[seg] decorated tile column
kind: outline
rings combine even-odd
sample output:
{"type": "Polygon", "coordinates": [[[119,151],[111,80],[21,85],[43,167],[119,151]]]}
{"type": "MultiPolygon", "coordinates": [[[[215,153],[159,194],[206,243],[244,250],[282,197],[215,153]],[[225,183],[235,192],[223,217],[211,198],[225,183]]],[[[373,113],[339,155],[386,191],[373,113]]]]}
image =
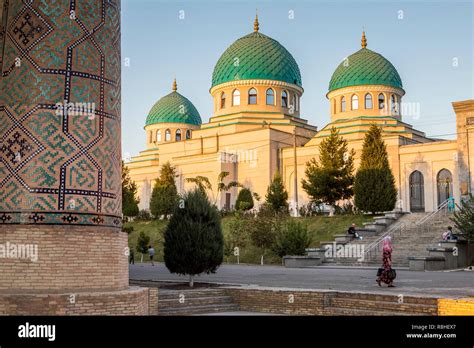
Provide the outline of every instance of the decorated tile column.
{"type": "MultiPolygon", "coordinates": [[[[128,284],[127,235],[121,231],[121,111],[120,0],[0,0],[1,31],[0,42],[0,245],[0,313],[19,313],[7,305],[14,294],[54,294],[61,297],[55,309],[38,302],[38,308],[24,309],[29,313],[74,313],[81,303],[69,300],[81,293],[100,297],[100,292],[107,292],[106,297],[116,302],[117,291],[127,298],[128,284]]],[[[108,312],[108,300],[104,297],[98,311],[108,312]]]]}

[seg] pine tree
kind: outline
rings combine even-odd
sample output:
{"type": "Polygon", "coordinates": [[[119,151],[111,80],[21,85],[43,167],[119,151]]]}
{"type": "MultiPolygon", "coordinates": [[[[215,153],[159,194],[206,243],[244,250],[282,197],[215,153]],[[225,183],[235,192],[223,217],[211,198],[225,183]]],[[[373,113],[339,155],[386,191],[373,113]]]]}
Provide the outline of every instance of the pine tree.
{"type": "Polygon", "coordinates": [[[171,273],[190,276],[190,286],[193,287],[193,277],[198,274],[205,273],[214,273],[221,264],[223,260],[224,242],[221,226],[221,218],[216,208],[212,205],[207,196],[203,194],[201,190],[196,189],[187,193],[184,197],[184,206],[176,206],[164,233],[164,258],[165,264],[171,273]]]}
{"type": "Polygon", "coordinates": [[[359,210],[373,213],[387,211],[394,209],[397,197],[397,191],[394,177],[389,165],[388,156],[385,143],[382,138],[382,129],[374,124],[370,128],[365,136],[363,146],[360,166],[357,172],[354,185],[355,205],[359,210]]]}
{"type": "Polygon", "coordinates": [[[266,199],[266,203],[276,212],[282,211],[286,211],[288,208],[288,193],[285,188],[283,182],[282,178],[278,171],[274,175],[273,179],[267,190],[266,199]]]}
{"type": "Polygon", "coordinates": [[[454,223],[460,235],[464,236],[468,241],[473,242],[474,240],[474,198],[471,194],[469,198],[470,199],[461,201],[461,205],[458,211],[456,211],[451,219],[454,223]]]}
{"type": "Polygon", "coordinates": [[[354,166],[354,150],[348,151],[348,146],[347,141],[340,136],[336,128],[333,127],[329,136],[322,141],[319,146],[319,162],[314,158],[308,162],[305,172],[306,178],[302,180],[302,187],[314,203],[325,203],[333,207],[337,201],[351,198],[353,194],[353,187],[354,178],[353,174],[354,166]]]}
{"type": "Polygon", "coordinates": [[[137,190],[137,186],[135,182],[130,178],[130,171],[129,169],[122,160],[122,212],[124,216],[129,217],[133,217],[138,215],[139,211],[138,204],[140,200],[136,198],[137,190]]]}
{"type": "Polygon", "coordinates": [[[239,193],[236,202],[235,206],[236,210],[240,210],[244,211],[252,209],[254,207],[254,203],[252,193],[248,188],[243,188],[239,193]]]}
{"type": "Polygon", "coordinates": [[[152,193],[150,204],[150,210],[154,217],[157,218],[163,215],[166,217],[170,215],[176,205],[179,198],[175,182],[176,170],[168,161],[160,168],[160,177],[156,181],[152,193]]]}
{"type": "Polygon", "coordinates": [[[143,255],[147,252],[150,241],[150,237],[148,236],[142,231],[143,232],[140,232],[137,242],[136,249],[140,254],[141,252],[141,261],[143,264],[143,255]]]}

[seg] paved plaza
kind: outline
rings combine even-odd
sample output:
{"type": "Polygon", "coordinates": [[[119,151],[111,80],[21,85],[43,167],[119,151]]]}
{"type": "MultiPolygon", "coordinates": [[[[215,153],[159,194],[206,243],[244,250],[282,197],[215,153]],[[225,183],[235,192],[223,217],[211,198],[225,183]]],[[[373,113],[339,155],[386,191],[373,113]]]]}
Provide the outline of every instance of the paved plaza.
{"type": "MultiPolygon", "coordinates": [[[[474,272],[464,271],[436,272],[417,272],[400,269],[395,284],[396,288],[379,287],[375,281],[376,269],[340,268],[319,267],[315,268],[286,268],[279,266],[240,265],[225,265],[220,267],[216,274],[205,274],[195,278],[195,282],[220,283],[236,285],[287,288],[310,289],[381,293],[430,296],[461,297],[474,296],[474,272]]],[[[136,264],[130,266],[130,280],[175,281],[187,281],[188,277],[170,274],[164,264],[156,262],[155,266],[148,264],[136,264]]]]}

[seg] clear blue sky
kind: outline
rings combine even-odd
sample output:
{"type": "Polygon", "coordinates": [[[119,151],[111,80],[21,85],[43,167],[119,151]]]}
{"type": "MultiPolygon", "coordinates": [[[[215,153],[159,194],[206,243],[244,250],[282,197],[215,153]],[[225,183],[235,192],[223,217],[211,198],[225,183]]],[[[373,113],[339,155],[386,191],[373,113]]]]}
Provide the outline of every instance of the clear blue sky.
{"type": "Polygon", "coordinates": [[[420,118],[409,116],[403,119],[431,136],[447,135],[443,138],[455,138],[455,116],[450,102],[473,98],[473,58],[474,54],[473,33],[473,5],[471,1],[305,1],[298,0],[264,1],[232,1],[122,0],[122,57],[124,61],[122,72],[122,115],[123,153],[134,155],[145,148],[144,123],[149,110],[158,99],[170,92],[173,78],[177,77],[178,91],[192,101],[199,111],[204,123],[209,120],[213,107],[209,91],[214,65],[227,47],[240,37],[252,32],[255,9],[258,8],[261,32],[277,40],[290,51],[299,65],[305,92],[301,101],[302,117],[321,128],[329,122],[329,105],[325,96],[332,73],[344,58],[359,49],[362,27],[366,30],[368,48],[381,54],[392,62],[401,76],[406,94],[403,101],[420,103],[420,118]],[[180,19],[180,11],[184,11],[185,19],[180,19]],[[289,11],[293,11],[294,19],[289,18],[289,11]],[[399,11],[403,11],[403,19],[399,19],[399,11]],[[455,59],[459,66],[452,66],[455,59]]]}

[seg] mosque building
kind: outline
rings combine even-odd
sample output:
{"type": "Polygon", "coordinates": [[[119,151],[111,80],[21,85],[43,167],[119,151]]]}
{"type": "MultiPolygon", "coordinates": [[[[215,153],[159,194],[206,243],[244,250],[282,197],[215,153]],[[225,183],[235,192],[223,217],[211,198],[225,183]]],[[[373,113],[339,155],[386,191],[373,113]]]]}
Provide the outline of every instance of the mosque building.
{"type": "MultiPolygon", "coordinates": [[[[177,170],[176,184],[179,192],[184,192],[194,186],[185,179],[200,176],[208,177],[215,190],[220,172],[229,172],[226,181],[237,181],[263,197],[276,171],[281,173],[290,198],[290,206],[295,207],[309,204],[309,198],[301,187],[307,162],[318,155],[320,142],[328,136],[332,127],[336,127],[356,153],[355,164],[357,169],[365,134],[373,123],[381,126],[399,196],[398,207],[408,211],[432,211],[452,196],[457,202],[471,191],[472,183],[470,165],[474,151],[469,141],[469,130],[474,126],[474,100],[454,102],[458,135],[456,140],[433,139],[403,121],[401,104],[405,93],[400,75],[392,64],[380,54],[367,48],[367,40],[363,32],[360,49],[346,58],[333,73],[326,96],[329,102],[331,122],[321,129],[308,123],[299,105],[304,93],[300,71],[295,58],[279,42],[260,32],[257,16],[253,32],[235,41],[221,56],[214,69],[210,92],[214,104],[213,113],[208,123],[203,124],[199,113],[190,100],[180,94],[175,80],[170,94],[163,97],[150,109],[145,126],[147,148],[127,163],[132,178],[139,187],[140,209],[148,209],[154,182],[158,177],[160,165],[169,161],[177,170]]],[[[240,188],[234,188],[227,192],[211,192],[220,208],[233,208],[240,188]]]]}

